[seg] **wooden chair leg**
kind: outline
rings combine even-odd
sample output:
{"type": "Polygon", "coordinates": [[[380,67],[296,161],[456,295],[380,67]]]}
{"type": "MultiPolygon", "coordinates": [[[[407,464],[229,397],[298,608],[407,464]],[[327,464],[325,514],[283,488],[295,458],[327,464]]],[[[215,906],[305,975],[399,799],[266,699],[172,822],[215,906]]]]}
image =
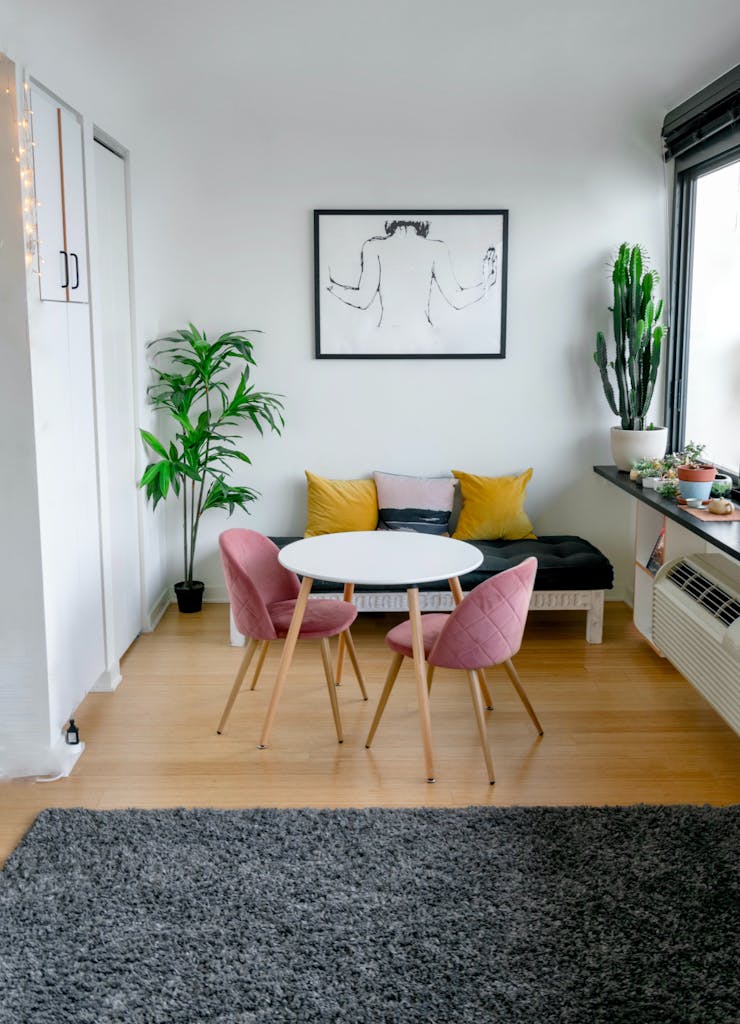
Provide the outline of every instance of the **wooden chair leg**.
{"type": "Polygon", "coordinates": [[[430,695],[431,692],[432,684],[435,670],[435,666],[428,663],[427,668],[427,690],[430,695]]]}
{"type": "Polygon", "coordinates": [[[343,734],[337,695],[336,692],[336,684],[332,664],[331,651],[328,638],[323,638],[320,642],[321,653],[331,706],[334,719],[338,743],[343,743],[343,734]]]}
{"type": "Polygon", "coordinates": [[[263,667],[267,652],[270,645],[270,641],[262,641],[260,650],[250,690],[253,691],[255,690],[263,667]]]}
{"type": "Polygon", "coordinates": [[[236,676],[223,713],[217,729],[217,734],[222,734],[224,728],[251,662],[259,643],[257,640],[250,638],[241,663],[236,676]]]}
{"type": "Polygon", "coordinates": [[[477,675],[476,671],[468,671],[467,674],[478,730],[480,742],[482,747],[489,779],[491,785],[495,784],[495,779],[492,756],[488,742],[484,709],[477,675]]]}
{"type": "Polygon", "coordinates": [[[493,711],[493,706],[489,690],[488,691],[487,681],[484,670],[480,669],[477,674],[482,696],[487,711],[493,711]]]}
{"type": "Polygon", "coordinates": [[[285,641],[277,676],[275,682],[271,699],[258,746],[261,750],[266,747],[271,729],[290,666],[313,582],[312,578],[304,577],[301,586],[288,632],[285,641]]]}
{"type": "Polygon", "coordinates": [[[346,647],[363,698],[366,702],[368,699],[364,678],[357,657],[354,642],[349,628],[340,635],[340,640],[344,638],[346,647]]]}
{"type": "Polygon", "coordinates": [[[517,672],[511,660],[509,659],[503,663],[506,671],[509,676],[516,691],[535,727],[539,735],[543,735],[543,730],[539,721],[530,703],[517,672]]]}
{"type": "Polygon", "coordinates": [[[366,740],[365,747],[370,748],[384,710],[400,669],[403,659],[403,655],[399,653],[395,653],[389,669],[385,683],[371,727],[366,740]]]}
{"type": "MultiPolygon", "coordinates": [[[[343,632],[338,638],[337,652],[335,672],[336,686],[341,685],[343,672],[345,648],[345,636],[343,632]]],[[[351,601],[354,593],[354,583],[345,583],[343,593],[343,599],[346,603],[351,601]]]]}

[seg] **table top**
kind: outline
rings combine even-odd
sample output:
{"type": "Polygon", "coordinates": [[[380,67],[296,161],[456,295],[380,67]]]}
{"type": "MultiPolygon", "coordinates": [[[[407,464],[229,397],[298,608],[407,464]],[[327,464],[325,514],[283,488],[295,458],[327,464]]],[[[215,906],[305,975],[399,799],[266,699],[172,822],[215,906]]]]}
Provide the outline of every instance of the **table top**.
{"type": "Polygon", "coordinates": [[[302,576],[334,582],[374,585],[412,585],[457,577],[477,568],[483,560],[483,554],[473,545],[449,538],[404,531],[359,531],[321,535],[293,542],[280,551],[279,560],[284,567],[302,576]]]}

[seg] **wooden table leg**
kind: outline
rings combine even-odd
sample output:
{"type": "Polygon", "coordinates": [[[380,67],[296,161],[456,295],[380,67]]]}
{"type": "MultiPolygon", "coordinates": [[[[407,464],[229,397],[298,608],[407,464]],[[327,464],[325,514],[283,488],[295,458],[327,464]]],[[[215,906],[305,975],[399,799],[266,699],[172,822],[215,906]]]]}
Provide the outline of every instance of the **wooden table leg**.
{"type": "MultiPolygon", "coordinates": [[[[336,662],[334,673],[335,680],[337,686],[341,685],[345,651],[345,634],[340,633],[338,639],[336,662]]],[[[355,583],[344,583],[343,600],[346,602],[351,602],[354,593],[355,583]]]]}
{"type": "Polygon", "coordinates": [[[366,740],[365,747],[369,749],[371,745],[387,702],[394,685],[400,669],[404,656],[399,653],[395,653],[389,669],[387,677],[371,727],[366,740]]]}
{"type": "Polygon", "coordinates": [[[418,588],[412,587],[407,590],[411,629],[414,668],[416,680],[420,722],[426,769],[427,781],[431,783],[435,782],[434,771],[430,711],[425,666],[425,657],[418,588]]]}
{"type": "MultiPolygon", "coordinates": [[[[484,702],[488,711],[493,710],[492,702],[488,688],[484,671],[481,669],[476,673],[484,702]]],[[[452,577],[448,581],[453,597],[456,606],[462,602],[464,596],[461,585],[457,577],[452,577]]]]}
{"type": "Polygon", "coordinates": [[[284,647],[268,710],[263,727],[259,745],[259,749],[264,749],[267,744],[277,708],[291,662],[300,629],[313,582],[312,578],[304,576],[288,632],[284,642],[284,647]]]}

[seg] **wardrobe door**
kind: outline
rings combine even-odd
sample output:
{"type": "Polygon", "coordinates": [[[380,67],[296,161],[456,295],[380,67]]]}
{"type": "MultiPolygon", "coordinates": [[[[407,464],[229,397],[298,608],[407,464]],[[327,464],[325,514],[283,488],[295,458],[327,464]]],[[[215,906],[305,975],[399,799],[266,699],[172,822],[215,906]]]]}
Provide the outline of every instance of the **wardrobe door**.
{"type": "Polygon", "coordinates": [[[98,683],[106,668],[102,578],[101,542],[92,365],[88,306],[41,302],[34,316],[31,346],[39,505],[51,720],[53,728],[60,728],[89,690],[98,683]]]}
{"type": "Polygon", "coordinates": [[[102,454],[107,468],[107,514],[110,522],[114,652],[119,659],[141,631],[142,621],[137,483],[136,463],[133,372],[125,167],[123,159],[97,141],[93,147],[96,203],[90,217],[96,227],[95,271],[99,298],[98,316],[105,413],[105,448],[102,454]]]}
{"type": "Polygon", "coordinates": [[[93,368],[90,322],[87,307],[70,303],[67,309],[69,340],[68,365],[71,397],[68,422],[66,426],[70,454],[67,484],[73,494],[68,509],[68,538],[74,552],[74,587],[65,599],[72,610],[67,646],[73,657],[74,673],[68,681],[69,707],[74,707],[91,688],[98,684],[106,669],[105,634],[96,419],[95,414],[93,368]]]}
{"type": "Polygon", "coordinates": [[[82,125],[75,115],[38,86],[34,84],[31,95],[34,150],[34,171],[37,208],[40,295],[43,300],[88,303],[87,242],[85,203],[82,125]]]}
{"type": "Polygon", "coordinates": [[[82,126],[76,116],[64,108],[60,108],[58,117],[62,159],[64,201],[63,205],[69,268],[69,302],[88,303],[87,236],[85,210],[85,187],[82,126]]]}
{"type": "Polygon", "coordinates": [[[34,174],[37,209],[39,272],[40,296],[42,300],[67,302],[69,294],[69,264],[63,210],[62,164],[60,150],[59,109],[55,101],[42,88],[33,85],[31,99],[33,114],[32,120],[34,149],[34,174]]]}

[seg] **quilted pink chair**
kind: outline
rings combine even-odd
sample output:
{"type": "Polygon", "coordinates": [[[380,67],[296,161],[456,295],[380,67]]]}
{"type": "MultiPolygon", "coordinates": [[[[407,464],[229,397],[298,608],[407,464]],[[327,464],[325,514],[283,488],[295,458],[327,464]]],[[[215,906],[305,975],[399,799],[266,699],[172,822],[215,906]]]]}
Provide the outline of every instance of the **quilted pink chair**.
{"type": "MultiPolygon", "coordinates": [[[[430,687],[435,667],[466,670],[490,784],[495,782],[492,757],[487,739],[484,712],[479,683],[481,669],[502,663],[540,736],[544,732],[527,697],[511,659],[520,649],[537,567],[537,560],[533,556],[519,564],[483,582],[468,594],[451,614],[430,614],[422,616],[425,655],[428,665],[428,683],[430,687]]],[[[369,749],[404,658],[413,658],[411,624],[407,620],[389,631],[385,641],[395,653],[366,743],[369,749]]]]}
{"type": "MultiPolygon", "coordinates": [[[[236,528],[221,533],[219,543],[225,579],[235,623],[240,633],[248,638],[248,644],[225,707],[217,732],[221,735],[254,655],[259,652],[251,689],[255,689],[270,643],[287,635],[300,588],[298,577],[281,565],[278,559],[279,549],[270,539],[252,530],[236,528]]],[[[343,633],[348,651],[364,700],[367,695],[349,628],[358,612],[351,602],[315,599],[308,601],[298,639],[319,639],[322,657],[339,743],[343,742],[342,731],[328,639],[343,633]]]]}

